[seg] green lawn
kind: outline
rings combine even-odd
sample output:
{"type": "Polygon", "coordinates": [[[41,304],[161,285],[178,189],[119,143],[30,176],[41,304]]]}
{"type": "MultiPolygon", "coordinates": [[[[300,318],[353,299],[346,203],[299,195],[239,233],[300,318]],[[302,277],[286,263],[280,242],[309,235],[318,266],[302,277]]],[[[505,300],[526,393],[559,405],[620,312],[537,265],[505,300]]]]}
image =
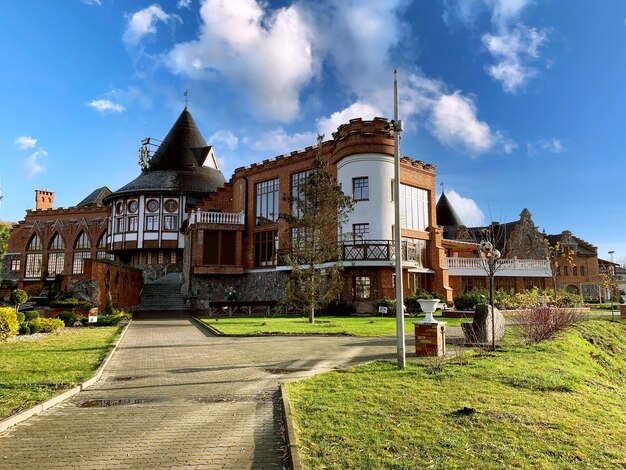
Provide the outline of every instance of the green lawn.
{"type": "Polygon", "coordinates": [[[473,469],[528,468],[539,469],[626,468],[626,323],[594,320],[581,323],[555,340],[531,346],[511,342],[496,353],[463,355],[443,362],[435,359],[409,365],[404,371],[398,371],[394,363],[378,362],[320,375],[301,381],[287,384],[301,455],[305,469],[379,469],[448,468],[473,469]]]}
{"type": "Polygon", "coordinates": [[[79,384],[91,377],[117,339],[122,327],[100,327],[96,328],[87,328],[56,335],[50,335],[41,339],[0,344],[0,420],[31,407],[79,384]]]}
{"type": "MultiPolygon", "coordinates": [[[[317,334],[367,336],[390,336],[396,334],[395,317],[357,317],[323,316],[316,317],[316,324],[310,324],[307,318],[294,316],[281,317],[237,317],[205,318],[201,320],[224,334],[231,335],[278,334],[317,334]]],[[[416,317],[405,317],[405,331],[408,333],[412,332],[414,327],[412,322],[422,320],[424,315],[416,317]]],[[[459,325],[461,321],[471,321],[471,319],[447,318],[435,315],[436,320],[447,321],[447,326],[459,325]]]]}

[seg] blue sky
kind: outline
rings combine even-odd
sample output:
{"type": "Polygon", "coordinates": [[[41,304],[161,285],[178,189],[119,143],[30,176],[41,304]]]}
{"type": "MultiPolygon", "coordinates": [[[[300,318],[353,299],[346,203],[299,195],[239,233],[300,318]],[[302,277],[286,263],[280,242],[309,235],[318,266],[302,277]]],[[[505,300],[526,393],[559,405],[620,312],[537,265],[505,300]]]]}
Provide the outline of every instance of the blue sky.
{"type": "Polygon", "coordinates": [[[402,153],[436,165],[438,177],[467,225],[516,220],[523,208],[529,208],[538,227],[554,234],[566,229],[598,246],[601,258],[614,249],[616,258],[626,258],[626,214],[622,186],[626,145],[626,5],[623,1],[437,0],[316,0],[259,2],[254,0],[173,0],[167,1],[67,0],[59,2],[25,0],[4,3],[0,19],[0,51],[4,60],[0,74],[0,174],[3,196],[0,219],[18,221],[34,203],[34,189],[55,190],[57,207],[74,205],[97,186],[118,188],[138,175],[138,148],[143,137],[163,138],[184,106],[183,91],[189,89],[190,109],[207,141],[214,146],[227,179],[237,167],[314,144],[317,132],[329,134],[350,117],[391,116],[393,68],[397,67],[400,79],[401,113],[406,123],[402,141],[402,153]]]}

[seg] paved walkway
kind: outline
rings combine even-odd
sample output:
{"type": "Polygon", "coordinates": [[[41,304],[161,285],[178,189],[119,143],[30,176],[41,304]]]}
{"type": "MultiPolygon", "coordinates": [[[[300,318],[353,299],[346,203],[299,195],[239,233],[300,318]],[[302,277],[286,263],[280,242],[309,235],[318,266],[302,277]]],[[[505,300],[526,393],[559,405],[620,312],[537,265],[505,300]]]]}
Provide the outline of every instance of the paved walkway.
{"type": "MultiPolygon", "coordinates": [[[[0,434],[0,469],[50,469],[153,468],[262,469],[287,467],[280,408],[277,393],[277,383],[364,361],[395,357],[395,338],[315,337],[280,337],[220,338],[210,335],[184,318],[134,321],[99,382],[64,404],[46,411],[0,434]]],[[[412,350],[411,342],[407,342],[407,352],[412,350]]]]}

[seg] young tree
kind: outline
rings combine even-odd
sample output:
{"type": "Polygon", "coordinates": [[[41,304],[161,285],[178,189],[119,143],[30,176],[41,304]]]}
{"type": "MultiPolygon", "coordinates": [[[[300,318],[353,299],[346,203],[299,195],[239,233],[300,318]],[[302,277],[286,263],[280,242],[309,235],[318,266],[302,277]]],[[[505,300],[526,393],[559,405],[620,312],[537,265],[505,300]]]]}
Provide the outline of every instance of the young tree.
{"type": "Polygon", "coordinates": [[[557,278],[560,272],[562,266],[575,266],[573,259],[573,255],[575,254],[574,249],[561,246],[560,242],[558,240],[553,247],[547,238],[545,238],[544,242],[546,246],[546,257],[550,264],[553,288],[555,296],[556,298],[557,288],[557,278]]]}
{"type": "Polygon", "coordinates": [[[310,324],[315,322],[315,310],[338,296],[342,283],[337,232],[338,225],[345,221],[349,212],[353,209],[354,202],[352,198],[345,195],[323,159],[322,153],[323,135],[318,135],[317,152],[313,167],[299,183],[297,191],[285,195],[284,199],[289,202],[291,213],[281,215],[291,226],[291,249],[287,262],[292,270],[287,289],[286,304],[293,308],[307,309],[310,324]]]}

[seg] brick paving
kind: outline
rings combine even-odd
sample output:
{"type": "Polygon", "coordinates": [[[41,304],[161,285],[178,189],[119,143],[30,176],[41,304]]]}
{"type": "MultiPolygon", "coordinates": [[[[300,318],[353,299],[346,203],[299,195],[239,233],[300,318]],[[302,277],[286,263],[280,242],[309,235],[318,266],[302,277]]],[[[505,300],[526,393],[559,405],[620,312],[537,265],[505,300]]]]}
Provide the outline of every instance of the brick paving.
{"type": "MultiPolygon", "coordinates": [[[[278,397],[278,383],[369,360],[394,358],[395,338],[313,337],[272,337],[226,338],[215,337],[195,326],[187,318],[147,319],[133,322],[99,382],[66,403],[48,410],[0,434],[0,469],[87,469],[118,468],[279,469],[287,467],[281,413],[278,397]],[[105,403],[114,406],[87,406],[105,403]]],[[[415,351],[408,341],[407,352],[415,351]]]]}

